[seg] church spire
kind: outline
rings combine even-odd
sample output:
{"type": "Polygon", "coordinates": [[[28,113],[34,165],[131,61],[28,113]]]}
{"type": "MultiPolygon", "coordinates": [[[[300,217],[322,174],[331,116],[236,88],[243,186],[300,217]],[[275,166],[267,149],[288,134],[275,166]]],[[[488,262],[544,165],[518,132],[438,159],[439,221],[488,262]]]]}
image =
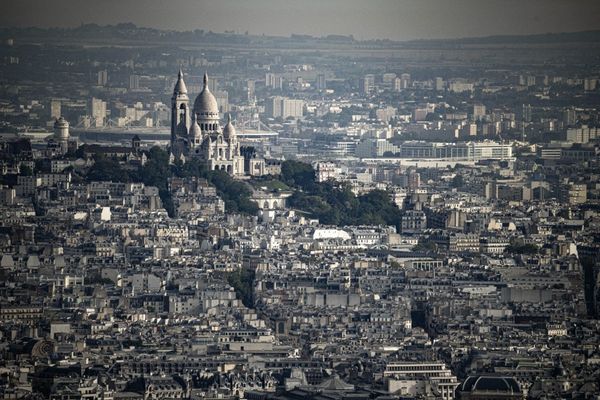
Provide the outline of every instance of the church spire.
{"type": "Polygon", "coordinates": [[[174,93],[175,95],[180,94],[186,94],[187,96],[187,88],[183,79],[183,73],[180,67],[178,74],[178,78],[174,89],[174,93]]]}
{"type": "Polygon", "coordinates": [[[206,72],[205,71],[203,79],[204,87],[207,87],[208,83],[208,76],[206,72]]]}

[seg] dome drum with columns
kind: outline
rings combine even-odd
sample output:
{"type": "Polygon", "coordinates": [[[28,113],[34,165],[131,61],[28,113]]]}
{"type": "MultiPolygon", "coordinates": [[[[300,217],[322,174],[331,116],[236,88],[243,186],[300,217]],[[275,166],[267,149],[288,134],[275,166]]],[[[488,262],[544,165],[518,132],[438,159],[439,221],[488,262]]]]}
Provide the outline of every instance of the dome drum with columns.
{"type": "Polygon", "coordinates": [[[180,70],[172,98],[171,151],[174,157],[183,161],[187,158],[196,157],[206,162],[208,168],[212,170],[223,170],[232,175],[245,175],[244,158],[240,153],[240,148],[235,129],[229,116],[227,124],[221,129],[218,105],[215,97],[208,88],[208,76],[204,74],[204,85],[202,90],[196,98],[191,112],[189,108],[190,101],[187,92],[187,88],[183,79],[183,74],[180,70]]]}

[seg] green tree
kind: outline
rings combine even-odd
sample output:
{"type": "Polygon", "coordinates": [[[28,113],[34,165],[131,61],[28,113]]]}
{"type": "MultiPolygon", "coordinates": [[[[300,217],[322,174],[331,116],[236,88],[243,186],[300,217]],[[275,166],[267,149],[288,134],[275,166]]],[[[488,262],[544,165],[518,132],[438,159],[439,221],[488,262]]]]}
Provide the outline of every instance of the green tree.
{"type": "Polygon", "coordinates": [[[118,161],[101,155],[97,155],[93,166],[88,171],[86,175],[86,181],[102,181],[125,182],[129,182],[130,178],[129,173],[121,167],[118,161]]]}
{"type": "Polygon", "coordinates": [[[538,246],[534,244],[521,244],[515,243],[517,244],[512,244],[508,246],[505,250],[507,252],[513,254],[536,254],[540,251],[539,250],[538,246]]]}
{"type": "Polygon", "coordinates": [[[158,188],[160,197],[164,207],[170,216],[174,216],[174,208],[171,195],[168,189],[168,180],[172,173],[169,163],[169,156],[166,151],[157,146],[153,146],[148,153],[148,160],[142,168],[140,179],[146,186],[154,186],[158,188]]]}
{"type": "Polygon", "coordinates": [[[460,188],[462,187],[464,183],[464,179],[462,175],[460,174],[456,174],[453,178],[450,186],[454,188],[460,188]]]}
{"type": "Polygon", "coordinates": [[[20,169],[20,175],[23,176],[32,176],[33,174],[31,167],[30,167],[24,163],[21,163],[20,166],[19,171],[20,169]]]}
{"type": "Polygon", "coordinates": [[[297,190],[288,200],[288,205],[308,213],[326,224],[341,225],[393,225],[399,227],[402,214],[401,210],[392,202],[389,194],[384,191],[376,190],[357,198],[347,184],[338,184],[331,182],[325,182],[319,183],[315,182],[315,173],[311,166],[305,163],[294,161],[287,161],[282,164],[282,180],[297,190]]]}
{"type": "Polygon", "coordinates": [[[227,275],[227,282],[233,287],[236,292],[237,297],[241,299],[243,304],[247,307],[252,308],[254,305],[254,300],[253,289],[255,277],[255,271],[250,269],[241,268],[236,271],[232,272],[227,275]]]}
{"type": "Polygon", "coordinates": [[[207,172],[207,178],[210,183],[214,185],[217,190],[218,195],[222,198],[225,203],[226,210],[229,212],[237,212],[245,214],[254,215],[258,214],[258,205],[250,199],[252,191],[246,183],[235,180],[228,174],[224,171],[219,170],[207,172]]]}
{"type": "Polygon", "coordinates": [[[281,166],[281,177],[284,183],[288,184],[290,186],[298,186],[302,188],[309,188],[314,184],[315,178],[315,172],[311,165],[309,164],[292,160],[288,160],[283,162],[281,166]]]}
{"type": "Polygon", "coordinates": [[[412,251],[419,252],[437,252],[438,248],[437,244],[434,242],[428,239],[424,240],[420,240],[419,243],[412,248],[412,251]]]}

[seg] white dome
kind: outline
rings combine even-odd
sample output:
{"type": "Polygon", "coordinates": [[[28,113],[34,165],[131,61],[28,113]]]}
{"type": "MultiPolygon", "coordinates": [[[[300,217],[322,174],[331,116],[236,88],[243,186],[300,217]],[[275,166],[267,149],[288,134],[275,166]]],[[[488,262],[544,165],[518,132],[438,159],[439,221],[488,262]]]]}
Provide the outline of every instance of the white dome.
{"type": "Polygon", "coordinates": [[[232,123],[231,122],[231,118],[229,114],[228,115],[227,123],[223,129],[223,135],[225,139],[235,138],[236,134],[236,130],[232,123]]]}
{"type": "Polygon", "coordinates": [[[67,122],[64,118],[64,117],[61,116],[55,120],[54,126],[55,130],[57,128],[68,128],[69,126],[68,120],[67,122]]]}
{"type": "Polygon", "coordinates": [[[208,87],[208,78],[206,73],[204,76],[204,88],[197,97],[195,101],[193,110],[196,115],[202,119],[206,118],[213,119],[218,118],[219,114],[218,104],[215,97],[210,91],[208,87]]]}
{"type": "Polygon", "coordinates": [[[200,127],[196,121],[196,119],[194,119],[191,125],[189,133],[189,136],[191,139],[200,138],[202,137],[202,132],[200,127]]]}
{"type": "Polygon", "coordinates": [[[56,120],[54,124],[54,135],[56,139],[63,140],[67,140],[69,137],[69,123],[62,116],[56,120]]]}

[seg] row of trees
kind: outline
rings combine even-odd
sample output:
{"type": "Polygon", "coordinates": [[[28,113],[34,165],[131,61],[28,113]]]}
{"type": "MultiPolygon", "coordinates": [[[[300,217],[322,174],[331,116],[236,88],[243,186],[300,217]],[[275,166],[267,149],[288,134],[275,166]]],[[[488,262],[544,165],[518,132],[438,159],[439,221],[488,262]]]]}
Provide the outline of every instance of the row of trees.
{"type": "MultiPolygon", "coordinates": [[[[350,225],[390,225],[399,226],[402,213],[385,191],[375,190],[357,197],[348,185],[329,182],[316,182],[314,170],[310,164],[294,161],[286,161],[282,163],[281,182],[294,190],[294,194],[289,199],[289,205],[305,212],[319,219],[322,223],[341,226],[350,225]]],[[[165,207],[171,216],[174,212],[171,194],[168,189],[168,178],[173,177],[197,177],[205,179],[216,188],[218,194],[224,201],[228,212],[256,215],[258,211],[258,205],[251,200],[252,190],[246,183],[235,180],[223,171],[208,171],[203,162],[193,159],[185,163],[169,164],[169,156],[167,152],[158,147],[152,147],[147,154],[148,160],[144,166],[137,169],[125,169],[115,160],[100,156],[96,158],[95,162],[86,175],[87,181],[142,182],[149,186],[156,186],[165,207]]]]}

